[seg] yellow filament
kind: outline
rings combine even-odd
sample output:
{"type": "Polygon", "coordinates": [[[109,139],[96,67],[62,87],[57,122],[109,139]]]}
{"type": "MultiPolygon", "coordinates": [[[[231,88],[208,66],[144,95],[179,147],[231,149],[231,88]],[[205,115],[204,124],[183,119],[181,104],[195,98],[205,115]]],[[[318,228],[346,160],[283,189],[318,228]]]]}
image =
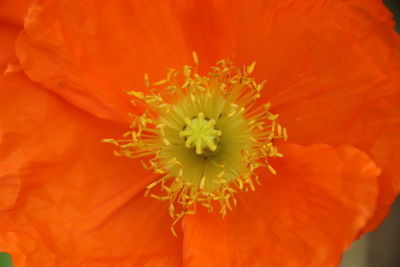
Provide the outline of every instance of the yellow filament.
{"type": "Polygon", "coordinates": [[[175,220],[173,225],[184,215],[193,214],[200,205],[212,212],[219,202],[219,211],[223,216],[237,204],[235,196],[237,191],[255,190],[255,184],[261,183],[255,171],[258,167],[264,167],[273,175],[277,173],[268,160],[273,157],[282,157],[273,143],[278,139],[287,140],[287,131],[278,122],[278,115],[270,112],[271,104],[256,105],[255,101],[260,98],[265,82],[258,83],[249,76],[255,68],[255,63],[240,70],[227,60],[220,60],[208,75],[202,76],[196,72],[198,61],[197,53],[193,53],[195,68],[186,65],[180,70],[169,69],[165,79],[151,84],[148,75],[144,76],[148,93],[133,91],[126,92],[133,97],[133,105],[144,105],[147,109],[142,115],[133,117],[130,129],[121,140],[106,139],[102,141],[118,146],[119,150],[114,155],[132,158],[151,157],[147,162],[142,161],[143,167],[159,175],[159,179],[149,184],[146,189],[146,194],[158,200],[170,202],[169,213],[175,220]],[[157,193],[149,194],[158,186],[157,193]]]}

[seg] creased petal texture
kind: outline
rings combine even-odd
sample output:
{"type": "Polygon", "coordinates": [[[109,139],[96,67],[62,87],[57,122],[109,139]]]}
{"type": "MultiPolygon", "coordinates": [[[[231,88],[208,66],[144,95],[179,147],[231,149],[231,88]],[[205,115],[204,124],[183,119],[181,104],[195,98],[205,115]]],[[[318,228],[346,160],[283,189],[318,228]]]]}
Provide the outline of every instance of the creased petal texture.
{"type": "Polygon", "coordinates": [[[226,28],[233,30],[227,41],[233,44],[231,52],[227,52],[226,56],[232,54],[236,62],[248,64],[255,59],[257,63],[254,75],[261,80],[267,79],[263,101],[272,103],[272,110],[280,116],[280,121],[288,130],[290,142],[300,144],[326,143],[331,145],[350,144],[369,154],[384,171],[379,180],[380,187],[379,210],[364,231],[370,231],[376,228],[386,216],[391,204],[400,191],[400,154],[396,152],[400,145],[400,54],[400,37],[393,29],[392,13],[379,1],[234,1],[226,17],[226,28]]]}
{"type": "Polygon", "coordinates": [[[145,171],[139,162],[115,157],[112,153],[112,147],[100,143],[103,137],[118,134],[124,129],[119,124],[106,122],[86,114],[29,81],[23,74],[11,74],[2,78],[0,86],[2,90],[1,99],[1,161],[4,166],[0,174],[0,227],[2,234],[0,250],[10,252],[19,266],[125,266],[144,265],[154,266],[155,262],[168,266],[177,266],[180,261],[181,241],[170,233],[170,219],[166,207],[162,203],[144,198],[143,189],[151,180],[152,175],[145,171]]]}
{"type": "Polygon", "coordinates": [[[373,230],[382,222],[400,189],[400,43],[400,38],[393,30],[394,24],[390,13],[379,0],[317,0],[313,1],[183,0],[156,1],[138,0],[60,0],[10,1],[0,2],[0,73],[15,63],[23,72],[11,68],[0,80],[0,249],[11,253],[17,267],[58,266],[292,266],[337,266],[342,253],[361,233],[373,230]],[[238,193],[238,206],[223,219],[217,212],[208,213],[200,208],[196,215],[183,217],[182,230],[177,223],[178,239],[171,234],[167,204],[143,196],[145,187],[158,177],[144,170],[140,161],[113,156],[113,146],[100,142],[104,138],[122,136],[131,120],[127,113],[141,113],[143,108],[131,104],[125,90],[145,91],[144,74],[149,73],[151,83],[163,79],[168,67],[177,68],[192,64],[192,51],[196,51],[200,57],[199,73],[205,75],[218,59],[230,58],[238,66],[256,61],[255,75],[258,81],[267,80],[260,104],[272,102],[272,111],[279,115],[280,123],[288,129],[290,144],[279,147],[285,158],[270,161],[279,174],[273,177],[260,168],[261,184],[254,192],[238,193]]]}
{"type": "Polygon", "coordinates": [[[23,21],[29,7],[33,4],[34,0],[17,0],[19,1],[11,0],[2,0],[0,3],[0,21],[9,25],[13,25],[22,28],[23,24],[23,21]]]}
{"type": "Polygon", "coordinates": [[[0,41],[1,39],[0,46],[0,75],[4,73],[5,72],[7,68],[9,63],[16,59],[14,44],[20,30],[18,27],[13,26],[5,24],[4,24],[0,22],[0,41]]]}
{"type": "Polygon", "coordinates": [[[262,185],[253,192],[241,193],[238,200],[238,206],[224,218],[215,213],[199,212],[194,216],[186,216],[183,223],[184,242],[183,253],[185,266],[324,266],[337,266],[343,252],[357,236],[359,229],[365,225],[374,211],[378,192],[377,179],[380,171],[366,154],[350,146],[331,147],[318,144],[311,146],[285,145],[280,148],[285,155],[283,159],[272,161],[279,175],[271,177],[264,172],[260,173],[262,185]]]}
{"type": "Polygon", "coordinates": [[[23,28],[23,19],[32,1],[32,0],[11,1],[7,0],[4,0],[0,2],[0,66],[0,76],[6,71],[11,69],[11,65],[15,64],[17,62],[14,44],[19,33],[23,28]]]}
{"type": "Polygon", "coordinates": [[[173,7],[167,2],[127,1],[60,1],[46,0],[37,2],[29,11],[29,15],[25,19],[25,30],[20,36],[16,46],[17,52],[22,65],[30,78],[47,88],[54,91],[75,105],[100,117],[123,121],[129,120],[127,114],[131,109],[129,98],[123,91],[127,90],[144,90],[144,73],[151,71],[152,82],[164,78],[168,67],[178,67],[191,62],[191,51],[187,50],[185,43],[180,34],[179,26],[173,14],[173,7]]]}

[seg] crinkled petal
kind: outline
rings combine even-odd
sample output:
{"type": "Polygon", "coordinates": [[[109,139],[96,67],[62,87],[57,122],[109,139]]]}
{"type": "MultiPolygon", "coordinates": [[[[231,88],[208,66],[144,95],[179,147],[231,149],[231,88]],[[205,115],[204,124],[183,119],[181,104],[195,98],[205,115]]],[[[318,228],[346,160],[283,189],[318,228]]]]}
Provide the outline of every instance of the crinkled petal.
{"type": "Polygon", "coordinates": [[[165,266],[178,266],[180,261],[181,241],[173,236],[170,231],[171,220],[164,203],[143,197],[143,188],[152,181],[152,174],[143,170],[140,162],[113,156],[113,146],[100,142],[103,138],[116,136],[123,132],[124,126],[96,118],[81,111],[58,97],[34,84],[22,74],[15,73],[3,77],[0,83],[1,95],[0,101],[1,141],[0,160],[2,166],[0,174],[0,251],[10,252],[18,266],[144,266],[159,263],[165,266]]]}
{"type": "Polygon", "coordinates": [[[254,74],[259,80],[268,79],[263,100],[272,102],[274,111],[280,114],[281,121],[288,129],[291,142],[302,144],[320,142],[335,145],[348,143],[368,153],[384,169],[380,181],[380,208],[367,230],[373,229],[384,217],[389,206],[400,190],[399,159],[394,153],[400,144],[399,138],[391,137],[400,133],[398,98],[400,79],[400,39],[393,29],[394,24],[391,14],[379,0],[352,0],[302,1],[292,0],[270,1],[177,1],[158,2],[140,1],[93,1],[68,1],[40,0],[37,5],[31,8],[25,26],[16,47],[22,65],[29,77],[56,92],[73,104],[102,118],[125,120],[129,105],[129,97],[124,95],[123,90],[143,90],[143,74],[148,72],[152,81],[162,79],[166,66],[176,67],[191,63],[190,54],[193,50],[199,51],[202,73],[217,59],[232,58],[237,65],[258,61],[254,74]],[[387,147],[388,151],[381,151],[381,147],[387,147]]]}
{"type": "Polygon", "coordinates": [[[364,153],[350,146],[331,147],[319,144],[310,146],[286,145],[279,147],[285,158],[275,160],[271,163],[278,172],[275,176],[266,174],[265,170],[260,171],[261,183],[254,192],[246,192],[239,195],[237,207],[223,218],[218,214],[202,210],[193,216],[185,216],[183,224],[184,241],[183,258],[185,266],[271,266],[322,267],[337,266],[342,253],[358,235],[360,229],[365,225],[375,209],[377,194],[377,178],[380,172],[372,160],[364,153]]]}
{"type": "Polygon", "coordinates": [[[0,21],[0,41],[1,39],[0,46],[0,76],[6,71],[8,64],[12,61],[16,59],[15,49],[14,48],[14,44],[20,30],[19,28],[11,25],[2,23],[0,21]]]}
{"type": "Polygon", "coordinates": [[[144,74],[149,72],[151,83],[165,78],[168,67],[179,67],[192,62],[191,53],[187,49],[178,24],[174,15],[174,6],[166,1],[158,2],[117,0],[119,1],[77,0],[60,1],[50,0],[42,0],[30,9],[25,22],[25,30],[20,36],[16,46],[20,61],[28,76],[45,87],[57,93],[73,104],[99,117],[123,121],[128,119],[127,113],[131,108],[129,98],[123,91],[130,90],[142,91],[145,87],[144,74]]]}
{"type": "Polygon", "coordinates": [[[392,15],[381,1],[362,1],[358,0],[342,1],[324,1],[234,1],[235,5],[231,9],[232,38],[235,42],[234,51],[236,61],[246,64],[257,60],[255,72],[256,77],[267,80],[263,101],[272,103],[273,112],[280,114],[280,121],[288,130],[290,142],[299,144],[326,143],[331,145],[350,144],[368,153],[383,171],[379,181],[380,190],[379,207],[375,216],[366,230],[373,230],[386,215],[391,204],[400,191],[400,157],[398,152],[400,145],[400,86],[400,36],[394,32],[392,15]],[[254,14],[249,20],[247,14],[254,14]]]}
{"type": "Polygon", "coordinates": [[[0,1],[0,21],[3,23],[11,24],[20,28],[22,28],[23,24],[23,21],[29,7],[33,4],[35,0],[4,0],[0,1]]]}

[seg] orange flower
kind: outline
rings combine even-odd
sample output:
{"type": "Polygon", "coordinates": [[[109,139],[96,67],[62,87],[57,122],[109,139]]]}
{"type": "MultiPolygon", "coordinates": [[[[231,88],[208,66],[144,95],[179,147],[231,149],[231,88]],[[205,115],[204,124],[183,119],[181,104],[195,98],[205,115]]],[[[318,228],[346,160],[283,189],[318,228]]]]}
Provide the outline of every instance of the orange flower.
{"type": "MultiPolygon", "coordinates": [[[[400,139],[400,72],[399,37],[394,33],[391,15],[381,3],[375,0],[281,1],[164,1],[40,0],[34,4],[13,6],[15,1],[5,1],[1,14],[0,71],[6,70],[0,81],[0,230],[0,250],[11,253],[16,266],[315,266],[336,266],[346,248],[363,233],[375,229],[386,215],[390,205],[400,190],[400,139]],[[130,104],[131,97],[123,91],[151,92],[143,84],[143,73],[149,73],[150,82],[164,79],[167,66],[177,69],[192,62],[192,51],[197,51],[200,59],[197,72],[204,77],[219,59],[231,59],[237,67],[257,62],[253,75],[257,82],[267,80],[256,106],[272,103],[270,110],[290,134],[286,145],[274,137],[266,141],[285,157],[269,158],[268,163],[277,171],[275,176],[265,166],[256,169],[261,185],[256,185],[254,191],[236,193],[237,205],[224,216],[199,207],[194,215],[184,215],[175,226],[176,238],[169,232],[173,221],[169,214],[169,203],[145,197],[146,188],[161,176],[144,169],[140,160],[113,156],[113,147],[100,141],[107,137],[117,138],[128,129],[131,119],[129,113],[139,115],[144,112],[143,106],[130,104]],[[27,5],[30,5],[23,28],[17,37],[27,5]]],[[[188,118],[187,127],[202,120],[200,113],[197,118],[188,118]]],[[[218,137],[220,129],[212,128],[210,133],[218,137]]],[[[181,135],[190,139],[190,131],[181,135]]]]}

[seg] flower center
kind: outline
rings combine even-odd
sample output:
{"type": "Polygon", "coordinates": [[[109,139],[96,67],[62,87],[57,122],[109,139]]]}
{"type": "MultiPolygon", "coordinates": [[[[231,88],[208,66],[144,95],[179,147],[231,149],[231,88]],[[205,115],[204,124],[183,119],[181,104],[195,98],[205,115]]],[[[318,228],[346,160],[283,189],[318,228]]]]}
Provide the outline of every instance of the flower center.
{"type": "Polygon", "coordinates": [[[204,116],[204,114],[200,112],[199,114],[191,119],[187,117],[184,118],[185,125],[179,135],[184,138],[185,142],[185,146],[188,148],[195,149],[195,152],[199,155],[208,155],[212,152],[215,152],[217,150],[217,146],[220,140],[219,137],[221,136],[222,132],[216,129],[215,124],[215,120],[204,116]]]}
{"type": "Polygon", "coordinates": [[[120,148],[114,155],[132,158],[145,157],[147,161],[141,160],[144,168],[151,170],[159,177],[147,186],[146,194],[161,201],[170,201],[169,213],[175,219],[174,224],[185,215],[195,213],[198,207],[206,207],[211,213],[218,205],[220,212],[223,216],[237,204],[236,191],[255,190],[255,183],[261,183],[255,170],[263,166],[272,174],[277,174],[268,160],[273,157],[283,157],[274,144],[278,138],[287,139],[286,130],[277,122],[278,116],[270,111],[270,104],[259,102],[264,82],[258,83],[249,76],[253,71],[255,64],[239,69],[226,60],[219,61],[216,67],[211,67],[212,71],[205,76],[201,76],[196,72],[198,61],[194,53],[195,68],[185,66],[180,70],[169,69],[166,79],[151,84],[146,73],[145,78],[148,93],[129,91],[128,94],[134,97],[133,104],[145,106],[146,110],[142,115],[134,115],[130,129],[121,140],[107,139],[102,141],[112,143],[120,148]]]}

